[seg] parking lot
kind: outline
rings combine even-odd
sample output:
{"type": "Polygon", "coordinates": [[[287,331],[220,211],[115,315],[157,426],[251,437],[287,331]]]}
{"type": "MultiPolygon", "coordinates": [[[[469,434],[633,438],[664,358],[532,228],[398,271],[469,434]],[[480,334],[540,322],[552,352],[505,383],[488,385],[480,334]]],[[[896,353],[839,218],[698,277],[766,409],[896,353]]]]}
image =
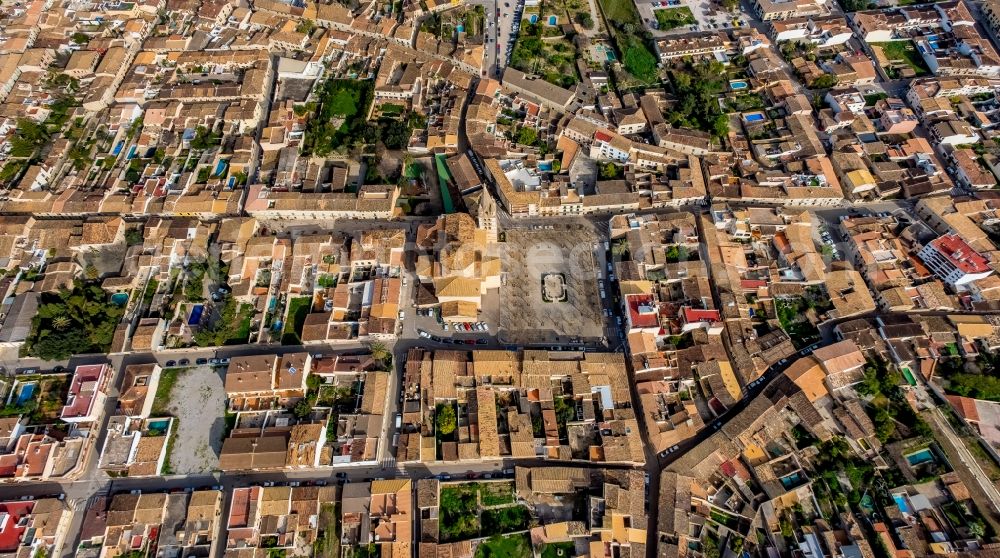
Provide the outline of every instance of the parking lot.
{"type": "Polygon", "coordinates": [[[500,298],[499,336],[504,343],[534,345],[553,345],[603,341],[605,317],[598,282],[599,261],[595,258],[594,247],[600,238],[592,224],[584,220],[507,230],[503,254],[503,274],[500,298]],[[550,299],[543,294],[545,277],[550,285],[549,293],[559,297],[550,299]]]}
{"type": "Polygon", "coordinates": [[[511,39],[511,33],[518,31],[520,17],[523,12],[523,1],[515,0],[480,0],[472,3],[484,6],[486,14],[486,25],[484,41],[484,60],[483,67],[487,76],[495,78],[499,77],[509,58],[514,43],[511,39]]]}
{"type": "Polygon", "coordinates": [[[656,36],[687,33],[694,31],[708,31],[733,27],[733,19],[741,20],[745,17],[741,14],[728,12],[711,0],[636,0],[636,5],[645,26],[656,36]],[[655,12],[659,9],[679,8],[683,6],[689,7],[696,21],[694,25],[678,27],[671,30],[661,30],[655,28],[656,17],[655,12]]]}

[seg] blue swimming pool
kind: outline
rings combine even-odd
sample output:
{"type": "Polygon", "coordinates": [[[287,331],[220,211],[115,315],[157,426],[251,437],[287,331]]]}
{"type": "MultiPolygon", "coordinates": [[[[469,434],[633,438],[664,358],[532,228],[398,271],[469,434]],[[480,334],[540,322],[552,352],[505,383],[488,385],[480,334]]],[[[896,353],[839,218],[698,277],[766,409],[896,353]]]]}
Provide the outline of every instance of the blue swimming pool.
{"type": "Polygon", "coordinates": [[[743,116],[745,122],[751,123],[756,122],[762,122],[765,118],[764,114],[760,112],[754,112],[752,113],[748,113],[743,116]]]}
{"type": "Polygon", "coordinates": [[[935,459],[934,455],[928,447],[905,456],[908,462],[911,466],[915,466],[934,461],[935,459]]]}
{"type": "Polygon", "coordinates": [[[228,160],[224,159],[220,159],[215,169],[214,174],[216,176],[222,175],[226,168],[228,164],[228,160]]]}
{"type": "Polygon", "coordinates": [[[731,80],[729,83],[730,89],[736,91],[748,89],[749,85],[747,81],[741,80],[731,80]]]}
{"type": "Polygon", "coordinates": [[[533,14],[529,16],[529,21],[532,25],[533,24],[537,23],[538,19],[538,16],[535,14],[533,14]]]}
{"type": "Polygon", "coordinates": [[[147,430],[153,435],[158,435],[165,434],[169,427],[170,423],[170,419],[163,419],[151,421],[147,423],[147,430]]]}
{"type": "Polygon", "coordinates": [[[130,160],[134,158],[135,156],[136,151],[137,147],[136,145],[132,145],[129,150],[127,155],[127,159],[130,160]]]}
{"type": "Polygon", "coordinates": [[[464,32],[464,25],[460,24],[458,25],[456,25],[456,30],[459,34],[460,33],[464,32]]]}
{"type": "Polygon", "coordinates": [[[550,15],[548,19],[548,25],[553,26],[557,25],[558,18],[554,15],[550,15]]]}
{"type": "Polygon", "coordinates": [[[785,488],[788,489],[794,488],[802,483],[802,477],[799,471],[791,474],[784,477],[780,478],[780,481],[785,488]]]}
{"type": "Polygon", "coordinates": [[[910,514],[912,513],[907,501],[903,494],[893,494],[893,498],[897,506],[902,513],[910,514]]]}
{"type": "Polygon", "coordinates": [[[538,164],[538,168],[540,171],[549,172],[553,169],[551,161],[545,161],[543,162],[539,162],[538,164]]]}
{"type": "Polygon", "coordinates": [[[199,324],[204,310],[204,306],[200,304],[194,306],[192,310],[191,314],[189,318],[188,325],[195,325],[199,324]]]}
{"type": "Polygon", "coordinates": [[[37,383],[27,383],[21,385],[14,401],[14,406],[21,406],[33,398],[37,387],[37,383]]]}
{"type": "Polygon", "coordinates": [[[124,141],[119,141],[114,147],[112,153],[112,154],[116,156],[120,154],[124,146],[124,141]]]}
{"type": "Polygon", "coordinates": [[[111,303],[120,306],[124,306],[128,302],[129,296],[127,293],[116,293],[111,295],[110,299],[111,303]]]}

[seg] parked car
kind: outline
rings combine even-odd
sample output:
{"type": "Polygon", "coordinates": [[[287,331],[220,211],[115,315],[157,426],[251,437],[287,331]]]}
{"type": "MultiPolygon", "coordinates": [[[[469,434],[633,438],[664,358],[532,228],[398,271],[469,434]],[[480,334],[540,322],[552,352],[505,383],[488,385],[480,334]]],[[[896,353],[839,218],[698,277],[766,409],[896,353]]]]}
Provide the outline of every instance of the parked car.
{"type": "Polygon", "coordinates": [[[179,360],[178,363],[179,366],[188,366],[190,363],[189,359],[184,358],[179,360]]]}
{"type": "Polygon", "coordinates": [[[208,359],[204,358],[200,358],[196,359],[196,364],[199,365],[199,366],[208,364],[208,359]]]}
{"type": "Polygon", "coordinates": [[[174,360],[169,360],[165,362],[165,367],[172,367],[176,366],[176,361],[174,360]]]}

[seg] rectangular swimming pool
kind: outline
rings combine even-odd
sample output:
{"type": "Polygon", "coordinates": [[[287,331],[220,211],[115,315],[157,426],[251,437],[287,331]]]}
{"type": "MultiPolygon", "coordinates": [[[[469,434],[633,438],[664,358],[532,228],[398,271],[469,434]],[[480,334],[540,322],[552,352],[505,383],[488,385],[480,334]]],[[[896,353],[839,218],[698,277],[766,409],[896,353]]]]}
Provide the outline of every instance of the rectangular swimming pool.
{"type": "Polygon", "coordinates": [[[765,117],[762,113],[757,112],[753,113],[749,113],[744,115],[744,121],[750,123],[755,122],[759,122],[764,121],[765,117]]]}
{"type": "Polygon", "coordinates": [[[911,466],[915,466],[934,461],[935,459],[934,455],[928,447],[905,456],[908,462],[911,466]]]}
{"type": "Polygon", "coordinates": [[[906,500],[905,496],[902,494],[893,494],[893,498],[897,506],[902,513],[908,514],[912,513],[906,500]]]}
{"type": "Polygon", "coordinates": [[[194,306],[191,313],[188,321],[188,325],[199,325],[204,309],[203,305],[199,304],[194,306]]]}
{"type": "Polygon", "coordinates": [[[14,402],[15,406],[22,406],[30,400],[31,400],[34,395],[37,385],[36,383],[29,383],[25,384],[22,384],[19,389],[16,400],[14,402]]]}
{"type": "Polygon", "coordinates": [[[780,479],[781,484],[787,489],[791,489],[797,486],[802,483],[802,475],[798,472],[796,472],[781,478],[780,479]]]}

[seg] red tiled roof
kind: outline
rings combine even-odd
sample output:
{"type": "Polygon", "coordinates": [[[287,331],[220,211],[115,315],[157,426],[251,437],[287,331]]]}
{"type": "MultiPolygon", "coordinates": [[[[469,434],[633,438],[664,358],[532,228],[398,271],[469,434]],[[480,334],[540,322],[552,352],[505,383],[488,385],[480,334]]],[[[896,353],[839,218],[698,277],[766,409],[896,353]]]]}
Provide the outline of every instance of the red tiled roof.
{"type": "Polygon", "coordinates": [[[11,502],[0,502],[0,517],[7,515],[6,520],[0,523],[0,552],[9,553],[16,551],[22,539],[27,527],[26,523],[22,524],[21,519],[30,514],[34,506],[34,501],[13,501],[11,502]]]}
{"type": "Polygon", "coordinates": [[[686,306],[683,313],[685,323],[710,322],[716,322],[721,321],[721,316],[719,310],[714,310],[694,309],[686,306]]]}
{"type": "Polygon", "coordinates": [[[648,328],[658,326],[658,318],[652,295],[630,295],[626,297],[630,321],[631,326],[637,328],[648,328]]]}
{"type": "Polygon", "coordinates": [[[595,140],[601,141],[608,142],[612,139],[612,136],[602,131],[597,131],[594,136],[595,140]]]}
{"type": "Polygon", "coordinates": [[[976,422],[980,420],[975,402],[975,400],[971,398],[953,395],[947,395],[946,397],[958,413],[965,419],[969,421],[976,422]]]}
{"type": "Polygon", "coordinates": [[[956,235],[945,235],[934,240],[930,243],[936,250],[944,256],[957,268],[965,273],[982,273],[990,270],[987,260],[966,243],[962,238],[956,235]]]}
{"type": "Polygon", "coordinates": [[[96,393],[100,388],[108,366],[104,364],[79,366],[75,369],[68,395],[67,403],[63,408],[60,416],[64,419],[82,417],[89,415],[96,393]]]}

